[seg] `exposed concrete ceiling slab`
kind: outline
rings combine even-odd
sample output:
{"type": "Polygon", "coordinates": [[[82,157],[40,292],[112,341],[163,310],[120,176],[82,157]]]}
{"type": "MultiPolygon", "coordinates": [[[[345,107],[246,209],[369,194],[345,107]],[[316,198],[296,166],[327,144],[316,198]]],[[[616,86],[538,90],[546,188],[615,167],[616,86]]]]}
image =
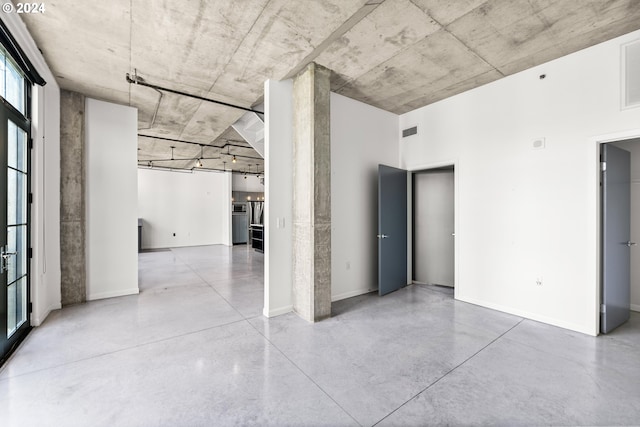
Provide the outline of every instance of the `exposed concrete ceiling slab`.
{"type": "Polygon", "coordinates": [[[233,123],[243,115],[244,111],[230,108],[212,103],[202,102],[181,132],[180,138],[198,142],[212,143],[225,130],[229,123],[233,123]]]}
{"type": "Polygon", "coordinates": [[[539,15],[528,0],[515,0],[508,2],[500,2],[486,3],[448,25],[447,30],[453,34],[463,43],[502,73],[507,75],[560,56],[562,51],[555,38],[550,24],[539,15]]]}
{"type": "Polygon", "coordinates": [[[343,95],[357,98],[391,111],[405,112],[403,105],[407,102],[448,87],[457,82],[490,72],[493,68],[467,48],[447,31],[443,29],[418,42],[410,50],[406,50],[376,67],[350,84],[337,91],[343,95]],[[377,86],[379,90],[368,90],[377,86]]]}
{"type": "Polygon", "coordinates": [[[281,79],[338,28],[342,22],[356,12],[366,2],[362,0],[341,0],[293,2],[289,0],[271,0],[226,67],[225,72],[214,84],[213,92],[237,98],[239,92],[254,102],[262,96],[264,82],[268,79],[281,79]]]}
{"type": "Polygon", "coordinates": [[[388,1],[382,4],[365,17],[350,30],[330,45],[326,49],[317,59],[318,63],[334,70],[347,83],[361,76],[384,61],[407,49],[440,29],[439,25],[408,0],[388,1]],[[369,55],[364,52],[376,52],[369,55]]]}
{"type": "Polygon", "coordinates": [[[44,52],[57,52],[46,57],[48,63],[61,86],[78,92],[93,91],[100,94],[103,99],[117,98],[119,102],[126,102],[125,94],[128,94],[128,83],[121,81],[114,81],[113,76],[124,68],[128,69],[130,53],[130,17],[128,0],[115,0],[111,2],[94,2],[88,14],[86,7],[80,6],[72,7],[72,1],[58,8],[56,3],[47,4],[46,12],[41,14],[46,21],[46,29],[37,42],[40,49],[44,52]],[[98,31],[100,27],[109,31],[98,31]]]}
{"type": "MultiPolygon", "coordinates": [[[[201,101],[195,99],[168,93],[164,93],[158,107],[158,94],[151,89],[142,87],[135,87],[136,91],[139,93],[144,91],[152,97],[157,98],[150,104],[143,104],[141,98],[134,98],[132,93],[132,105],[144,108],[145,116],[149,117],[157,105],[157,114],[150,129],[143,130],[145,134],[180,138],[182,131],[186,125],[185,118],[189,118],[193,116],[199,108],[201,101]],[[144,107],[147,105],[153,108],[144,107]]],[[[139,120],[139,128],[147,128],[151,124],[149,119],[144,121],[144,126],[139,120]]]]}
{"type": "Polygon", "coordinates": [[[267,0],[242,1],[210,1],[165,2],[159,7],[157,0],[132,1],[131,66],[138,69],[147,80],[159,85],[205,96],[212,87],[216,79],[220,77],[257,19],[261,16],[267,0]]]}
{"type": "Polygon", "coordinates": [[[457,0],[453,1],[439,0],[411,0],[413,4],[420,8],[425,13],[437,21],[440,25],[445,26],[486,3],[486,0],[457,0]]]}
{"type": "Polygon", "coordinates": [[[166,162],[170,166],[192,168],[200,155],[200,143],[212,158],[202,161],[213,169],[232,167],[237,171],[262,170],[262,160],[230,126],[243,115],[243,111],[164,91],[161,96],[151,88],[128,84],[125,74],[136,74],[150,84],[244,107],[255,105],[262,99],[264,80],[292,77],[311,60],[332,70],[332,90],[397,114],[409,111],[640,28],[640,6],[637,0],[431,0],[233,0],[170,2],[151,0],[85,0],[81,5],[71,0],[55,0],[47,4],[46,13],[21,16],[63,88],[108,101],[129,105],[139,109],[139,134],[139,159],[171,159],[171,145],[177,160],[166,162]],[[245,155],[232,163],[225,151],[245,155]],[[171,138],[196,144],[171,142],[171,138]]]}
{"type": "Polygon", "coordinates": [[[604,1],[598,0],[573,1],[524,0],[487,2],[448,25],[447,29],[471,49],[505,75],[512,74],[592,45],[602,41],[605,32],[609,38],[624,34],[631,28],[638,28],[640,17],[640,5],[637,1],[629,0],[604,1]]]}
{"type": "Polygon", "coordinates": [[[552,28],[563,55],[569,54],[609,39],[625,34],[631,30],[640,28],[640,2],[636,0],[617,0],[609,1],[587,0],[582,3],[583,7],[577,10],[567,7],[567,3],[571,4],[575,2],[558,2],[537,0],[541,4],[539,16],[552,23],[552,28]]]}

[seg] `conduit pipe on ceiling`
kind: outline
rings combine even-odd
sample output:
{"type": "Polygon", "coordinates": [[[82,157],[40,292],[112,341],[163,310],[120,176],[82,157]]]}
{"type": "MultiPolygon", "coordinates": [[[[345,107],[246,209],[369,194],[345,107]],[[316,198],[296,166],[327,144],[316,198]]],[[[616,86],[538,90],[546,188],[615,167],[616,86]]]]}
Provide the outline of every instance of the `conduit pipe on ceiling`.
{"type": "Polygon", "coordinates": [[[150,122],[149,126],[144,128],[140,128],[137,130],[147,130],[152,129],[156,119],[162,99],[163,99],[163,94],[160,90],[156,89],[153,89],[157,91],[159,95],[156,107],[154,113],[150,122]]]}
{"type": "Polygon", "coordinates": [[[229,146],[234,147],[246,149],[250,149],[254,150],[252,146],[246,145],[241,145],[232,143],[235,142],[242,142],[244,141],[227,140],[223,146],[211,145],[212,144],[201,143],[189,141],[170,138],[156,136],[152,135],[138,134],[139,137],[144,137],[146,138],[162,140],[172,142],[176,142],[185,144],[198,145],[198,146],[203,145],[207,147],[219,149],[223,149],[229,146]]]}
{"type": "MultiPolygon", "coordinates": [[[[139,137],[144,137],[148,138],[180,143],[194,145],[203,146],[222,150],[224,148],[229,146],[234,147],[246,149],[253,149],[252,147],[248,146],[239,145],[228,143],[222,146],[218,146],[207,144],[198,143],[189,141],[168,138],[155,136],[150,135],[138,134],[139,137]]],[[[235,153],[228,154],[243,158],[261,160],[265,160],[261,157],[258,157],[242,155],[235,153]]]]}
{"type": "Polygon", "coordinates": [[[207,98],[192,94],[176,90],[155,85],[148,83],[141,77],[137,75],[137,69],[132,77],[129,73],[126,73],[126,79],[129,84],[134,84],[147,87],[154,89],[192,98],[225,106],[246,111],[264,115],[264,112],[245,107],[207,98]]]}
{"type": "MultiPolygon", "coordinates": [[[[229,172],[233,174],[248,175],[258,176],[262,176],[264,174],[261,172],[251,172],[237,171],[229,169],[209,168],[205,167],[197,168],[178,168],[163,166],[156,166],[142,165],[138,164],[138,169],[153,169],[175,171],[191,172],[196,171],[219,172],[229,172]]],[[[154,163],[157,160],[153,160],[154,163]]]]}
{"type": "Polygon", "coordinates": [[[159,162],[180,161],[191,161],[200,159],[203,160],[219,160],[222,158],[220,157],[197,157],[193,158],[186,158],[164,159],[139,159],[138,162],[148,162],[150,161],[155,162],[159,162]]]}

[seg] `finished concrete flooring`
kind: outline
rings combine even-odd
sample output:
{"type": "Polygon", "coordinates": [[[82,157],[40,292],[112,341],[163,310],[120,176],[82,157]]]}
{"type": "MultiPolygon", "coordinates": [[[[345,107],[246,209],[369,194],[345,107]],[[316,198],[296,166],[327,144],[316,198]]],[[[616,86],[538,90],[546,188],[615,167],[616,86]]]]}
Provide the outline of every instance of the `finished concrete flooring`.
{"type": "Polygon", "coordinates": [[[43,325],[34,330],[0,372],[0,426],[214,426],[237,425],[311,426],[376,425],[640,425],[640,313],[632,313],[631,321],[609,335],[595,338],[453,300],[449,289],[414,284],[382,298],[371,294],[333,303],[333,318],[312,325],[291,313],[270,319],[261,316],[263,256],[245,247],[208,246],[139,254],[140,295],[109,299],[69,307],[52,313],[43,325]]]}

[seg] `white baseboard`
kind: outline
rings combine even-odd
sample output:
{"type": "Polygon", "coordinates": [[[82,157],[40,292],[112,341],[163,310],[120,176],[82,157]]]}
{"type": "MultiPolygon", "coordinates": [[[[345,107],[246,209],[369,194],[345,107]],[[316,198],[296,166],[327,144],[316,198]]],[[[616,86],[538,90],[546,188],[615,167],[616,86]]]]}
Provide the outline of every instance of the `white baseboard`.
{"type": "Polygon", "coordinates": [[[60,303],[54,303],[56,304],[51,304],[51,305],[41,312],[37,314],[34,313],[32,314],[31,323],[32,326],[40,326],[45,320],[52,311],[55,310],[61,309],[62,307],[60,303]]]}
{"type": "Polygon", "coordinates": [[[372,292],[377,291],[377,288],[371,288],[369,289],[360,289],[343,293],[335,295],[332,295],[332,302],[334,302],[345,299],[357,296],[366,294],[372,292]]]}
{"type": "Polygon", "coordinates": [[[491,303],[471,298],[463,298],[456,298],[461,301],[492,309],[543,323],[578,332],[593,336],[598,336],[598,330],[592,330],[584,325],[581,325],[536,314],[491,303]]]}
{"type": "Polygon", "coordinates": [[[632,304],[630,306],[631,311],[640,312],[640,305],[632,304]]]}
{"type": "Polygon", "coordinates": [[[136,288],[131,288],[113,291],[97,293],[93,294],[87,294],[87,301],[97,300],[122,296],[132,295],[139,294],[139,287],[134,287],[136,288]]]}
{"type": "Polygon", "coordinates": [[[286,314],[293,311],[293,305],[288,305],[290,306],[286,306],[274,309],[269,310],[268,311],[266,307],[263,308],[263,314],[264,316],[269,318],[274,317],[281,315],[286,314]]]}

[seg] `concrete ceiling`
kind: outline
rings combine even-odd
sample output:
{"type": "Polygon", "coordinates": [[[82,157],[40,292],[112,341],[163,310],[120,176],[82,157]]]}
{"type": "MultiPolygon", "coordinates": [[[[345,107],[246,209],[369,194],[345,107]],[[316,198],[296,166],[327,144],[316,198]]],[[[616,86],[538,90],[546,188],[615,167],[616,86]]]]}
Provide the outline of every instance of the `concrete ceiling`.
{"type": "Polygon", "coordinates": [[[142,165],[154,158],[167,167],[192,168],[201,150],[200,146],[165,140],[172,139],[203,144],[206,168],[221,169],[225,160],[227,169],[263,171],[263,161],[230,126],[245,112],[196,99],[126,83],[125,75],[135,71],[149,83],[249,108],[261,100],[264,80],[290,78],[312,60],[332,70],[332,91],[398,114],[423,106],[640,28],[639,0],[301,0],[192,0],[176,2],[153,0],[83,0],[49,0],[44,14],[21,15],[62,88],[100,99],[136,107],[139,111],[139,134],[164,138],[139,137],[139,157],[142,165]],[[175,146],[173,158],[190,160],[161,161],[171,158],[171,146],[175,146]],[[238,162],[233,164],[228,153],[236,153],[238,162]]]}

